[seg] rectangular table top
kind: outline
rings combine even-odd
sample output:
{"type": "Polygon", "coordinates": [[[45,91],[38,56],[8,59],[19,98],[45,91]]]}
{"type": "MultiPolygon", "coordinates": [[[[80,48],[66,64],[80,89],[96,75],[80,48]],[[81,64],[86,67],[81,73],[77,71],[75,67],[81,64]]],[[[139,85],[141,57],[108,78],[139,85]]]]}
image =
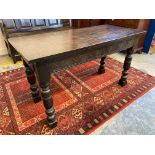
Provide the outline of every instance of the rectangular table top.
{"type": "Polygon", "coordinates": [[[112,42],[119,40],[136,36],[145,33],[145,31],[141,30],[126,28],[109,25],[100,25],[102,26],[97,26],[85,28],[75,29],[71,29],[62,31],[50,32],[37,34],[27,35],[28,36],[13,37],[8,39],[10,43],[20,54],[25,60],[29,62],[33,62],[38,60],[42,58],[46,58],[62,53],[74,51],[78,49],[84,49],[82,48],[92,47],[96,45],[104,44],[112,42]]]}

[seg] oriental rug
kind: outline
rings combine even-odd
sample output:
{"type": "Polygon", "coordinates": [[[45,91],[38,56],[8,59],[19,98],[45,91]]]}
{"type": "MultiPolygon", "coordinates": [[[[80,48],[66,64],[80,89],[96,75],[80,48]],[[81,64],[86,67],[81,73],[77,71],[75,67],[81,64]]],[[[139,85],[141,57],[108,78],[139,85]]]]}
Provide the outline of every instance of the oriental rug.
{"type": "Polygon", "coordinates": [[[26,78],[25,71],[23,67],[2,73],[0,73],[0,134],[19,134],[48,135],[69,135],[74,134],[78,135],[89,134],[122,110],[149,90],[155,86],[155,78],[136,69],[131,67],[129,71],[128,82],[126,86],[122,87],[118,85],[118,81],[121,75],[123,64],[107,56],[105,66],[106,70],[104,74],[98,74],[97,72],[99,65],[99,60],[92,61],[81,65],[76,66],[66,70],[56,73],[51,76],[51,85],[55,111],[58,122],[58,126],[51,130],[47,125],[45,111],[41,100],[37,105],[32,100],[30,92],[30,88],[26,78]]]}

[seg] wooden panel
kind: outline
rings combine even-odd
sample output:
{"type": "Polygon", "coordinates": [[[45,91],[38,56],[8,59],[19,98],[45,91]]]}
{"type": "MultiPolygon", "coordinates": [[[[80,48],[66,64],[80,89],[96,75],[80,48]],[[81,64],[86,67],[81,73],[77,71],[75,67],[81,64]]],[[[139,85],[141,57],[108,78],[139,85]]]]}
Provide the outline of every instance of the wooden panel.
{"type": "Polygon", "coordinates": [[[85,27],[89,27],[90,26],[89,19],[79,19],[81,20],[77,20],[77,26],[76,27],[80,28],[85,27]]]}
{"type": "Polygon", "coordinates": [[[104,20],[100,19],[91,19],[89,20],[90,26],[94,26],[101,25],[104,23],[104,20]]]}
{"type": "Polygon", "coordinates": [[[6,28],[11,29],[9,28],[14,28],[15,26],[14,20],[12,19],[3,19],[4,25],[5,23],[6,28]]]}
{"type": "Polygon", "coordinates": [[[78,28],[87,27],[100,25],[104,24],[104,19],[74,19],[72,20],[73,24],[72,22],[73,27],[78,28]]]}
{"type": "Polygon", "coordinates": [[[34,26],[45,26],[46,25],[45,20],[46,19],[34,19],[34,26]]]}
{"type": "Polygon", "coordinates": [[[139,19],[114,19],[116,20],[107,19],[106,21],[105,19],[105,24],[109,24],[117,26],[125,27],[130,28],[137,28],[139,23],[139,19]]]}
{"type": "MultiPolygon", "coordinates": [[[[114,20],[108,19],[104,21],[106,22],[104,23],[109,24],[119,26],[130,28],[138,29],[143,30],[147,30],[148,26],[149,26],[150,20],[146,19],[116,19],[114,20]]],[[[140,53],[143,47],[145,36],[145,34],[141,36],[138,41],[136,47],[135,52],[139,52],[140,50],[140,53]]]]}
{"type": "Polygon", "coordinates": [[[58,20],[56,19],[49,19],[48,22],[49,20],[49,25],[54,25],[58,24],[58,20]]]}
{"type": "Polygon", "coordinates": [[[20,19],[18,20],[20,28],[27,27],[31,27],[32,25],[30,19],[20,19]]]}
{"type": "Polygon", "coordinates": [[[58,20],[58,23],[63,25],[65,27],[71,26],[70,19],[62,19],[60,20],[62,21],[58,20]]]}

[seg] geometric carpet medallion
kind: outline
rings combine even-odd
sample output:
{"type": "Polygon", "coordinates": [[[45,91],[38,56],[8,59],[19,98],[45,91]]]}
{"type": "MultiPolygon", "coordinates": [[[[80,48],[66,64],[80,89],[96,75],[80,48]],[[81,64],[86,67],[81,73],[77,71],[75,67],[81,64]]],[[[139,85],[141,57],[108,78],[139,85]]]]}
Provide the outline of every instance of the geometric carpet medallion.
{"type": "Polygon", "coordinates": [[[104,74],[96,74],[99,66],[99,60],[93,61],[80,65],[71,68],[67,70],[56,73],[51,76],[51,81],[52,95],[57,118],[58,122],[58,126],[54,129],[50,129],[47,125],[45,111],[41,100],[39,103],[35,104],[32,99],[30,92],[30,88],[25,75],[25,69],[23,68],[18,69],[6,72],[0,74],[0,134],[49,134],[53,135],[58,134],[89,134],[106,121],[122,110],[135,100],[141,96],[153,87],[155,86],[155,78],[136,69],[132,68],[129,69],[128,83],[126,86],[122,87],[118,85],[118,81],[120,78],[123,64],[111,58],[107,57],[105,65],[106,70],[104,74]]]}

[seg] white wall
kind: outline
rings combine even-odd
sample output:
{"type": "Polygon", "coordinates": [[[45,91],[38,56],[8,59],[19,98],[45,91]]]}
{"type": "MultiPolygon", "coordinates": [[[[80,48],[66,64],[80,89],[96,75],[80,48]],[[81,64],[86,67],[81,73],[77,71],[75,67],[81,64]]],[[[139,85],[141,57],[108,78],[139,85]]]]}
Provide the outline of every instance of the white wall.
{"type": "Polygon", "coordinates": [[[5,45],[5,42],[4,42],[1,30],[0,31],[0,56],[3,55],[4,55],[8,54],[7,49],[5,45]]]}
{"type": "Polygon", "coordinates": [[[4,55],[8,54],[7,49],[5,45],[5,42],[4,42],[1,30],[0,31],[0,56],[3,55],[4,55]]]}

